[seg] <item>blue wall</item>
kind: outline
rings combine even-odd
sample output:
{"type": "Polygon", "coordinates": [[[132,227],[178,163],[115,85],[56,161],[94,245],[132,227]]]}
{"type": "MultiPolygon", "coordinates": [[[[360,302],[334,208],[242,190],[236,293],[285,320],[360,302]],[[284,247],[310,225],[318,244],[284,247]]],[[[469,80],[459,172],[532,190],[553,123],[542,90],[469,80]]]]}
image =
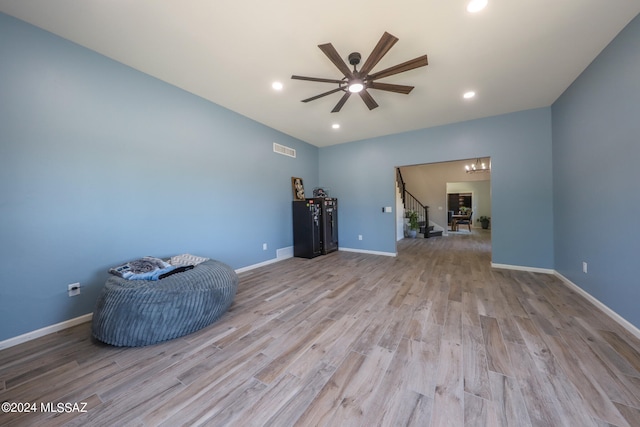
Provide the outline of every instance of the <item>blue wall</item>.
{"type": "Polygon", "coordinates": [[[332,189],[332,194],[340,199],[339,220],[339,239],[341,247],[396,253],[395,214],[382,213],[382,206],[395,206],[395,166],[419,164],[491,156],[492,223],[493,263],[547,269],[553,269],[553,232],[551,114],[550,107],[393,135],[320,149],[320,183],[332,189]],[[358,240],[358,234],[363,235],[363,241],[358,240]]]}
{"type": "Polygon", "coordinates": [[[91,312],[109,267],[145,255],[164,257],[186,252],[219,259],[237,269],[276,258],[276,249],[292,246],[290,176],[304,177],[307,189],[318,184],[318,149],[23,22],[0,13],[0,341],[91,312]],[[297,159],[272,153],[273,141],[297,149],[297,159]],[[81,296],[68,298],[66,286],[75,282],[83,284],[81,296]],[[269,251],[262,251],[262,242],[268,243],[269,251]]]}
{"type": "Polygon", "coordinates": [[[637,16],[609,45],[557,101],[552,107],[553,133],[555,244],[555,269],[576,284],[635,325],[640,328],[640,275],[636,266],[640,252],[640,188],[640,16],[637,16]],[[582,272],[582,261],[588,262],[588,274],[582,272]]]}

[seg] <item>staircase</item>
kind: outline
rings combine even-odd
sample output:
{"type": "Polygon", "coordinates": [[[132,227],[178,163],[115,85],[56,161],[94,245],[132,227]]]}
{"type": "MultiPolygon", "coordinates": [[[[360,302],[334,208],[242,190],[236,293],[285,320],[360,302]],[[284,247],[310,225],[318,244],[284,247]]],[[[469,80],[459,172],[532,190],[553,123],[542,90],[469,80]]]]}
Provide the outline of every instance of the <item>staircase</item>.
{"type": "Polygon", "coordinates": [[[414,196],[407,190],[399,168],[396,168],[396,176],[397,184],[399,188],[405,210],[412,210],[418,213],[419,233],[423,235],[426,238],[442,236],[442,231],[434,231],[434,227],[429,224],[428,209],[429,207],[424,205],[414,196]]]}

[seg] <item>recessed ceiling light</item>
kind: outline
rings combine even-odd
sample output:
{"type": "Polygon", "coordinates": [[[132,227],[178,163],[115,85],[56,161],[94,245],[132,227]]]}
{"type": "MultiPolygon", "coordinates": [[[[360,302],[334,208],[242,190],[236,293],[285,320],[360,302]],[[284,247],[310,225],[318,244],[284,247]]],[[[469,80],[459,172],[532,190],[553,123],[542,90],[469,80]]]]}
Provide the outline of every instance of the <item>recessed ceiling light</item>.
{"type": "Polygon", "coordinates": [[[336,124],[332,124],[332,128],[334,129],[338,129],[340,128],[340,124],[334,123],[336,124]]]}
{"type": "Polygon", "coordinates": [[[471,13],[475,13],[480,11],[486,7],[488,3],[488,0],[472,0],[468,3],[467,7],[467,11],[471,13]]]}
{"type": "Polygon", "coordinates": [[[283,89],[283,84],[280,82],[276,81],[272,83],[272,88],[275,90],[279,91],[283,89]]]}
{"type": "Polygon", "coordinates": [[[463,97],[466,99],[470,99],[474,97],[475,97],[476,93],[473,91],[469,91],[465,93],[464,92],[463,97]]]}

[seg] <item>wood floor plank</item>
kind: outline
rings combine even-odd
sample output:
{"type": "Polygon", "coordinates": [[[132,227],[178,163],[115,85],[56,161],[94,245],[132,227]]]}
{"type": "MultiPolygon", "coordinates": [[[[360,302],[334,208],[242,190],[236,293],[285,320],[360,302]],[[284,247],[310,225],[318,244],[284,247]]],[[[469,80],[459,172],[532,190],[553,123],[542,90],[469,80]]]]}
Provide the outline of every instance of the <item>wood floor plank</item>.
{"type": "Polygon", "coordinates": [[[579,409],[589,404],[584,400],[584,396],[570,380],[565,375],[554,375],[548,377],[548,382],[551,387],[554,399],[557,404],[563,425],[570,425],[574,424],[587,427],[594,425],[594,419],[589,412],[579,409]]]}
{"type": "Polygon", "coordinates": [[[462,312],[463,318],[463,324],[475,327],[480,327],[480,315],[478,311],[477,304],[473,292],[462,292],[462,300],[463,308],[462,312]]]}
{"type": "Polygon", "coordinates": [[[434,408],[432,416],[432,425],[437,426],[457,426],[464,425],[464,400],[463,377],[463,354],[460,342],[443,339],[440,345],[440,350],[439,365],[435,390],[434,403],[434,408]]]}
{"type": "Polygon", "coordinates": [[[288,372],[300,378],[304,378],[311,374],[318,366],[326,364],[332,366],[338,366],[340,362],[344,359],[346,353],[353,344],[353,336],[362,332],[360,330],[364,325],[360,323],[358,318],[350,316],[343,316],[328,327],[325,332],[315,339],[297,359],[291,363],[287,369],[288,372]],[[352,329],[357,327],[357,331],[352,329]]]}
{"type": "Polygon", "coordinates": [[[429,320],[431,306],[431,302],[427,300],[424,300],[417,304],[414,310],[403,338],[416,340],[418,341],[422,341],[428,324],[430,323],[429,320]]]}
{"type": "Polygon", "coordinates": [[[455,301],[449,301],[447,305],[447,312],[445,322],[443,326],[442,335],[443,340],[447,340],[462,345],[462,303],[455,301]]]}
{"type": "MultiPolygon", "coordinates": [[[[426,342],[403,339],[400,343],[396,352],[399,359],[404,361],[405,367],[401,373],[403,388],[426,396],[431,396],[436,386],[437,373],[439,365],[439,361],[440,337],[435,335],[432,341],[426,342]]],[[[436,324],[433,330],[434,334],[438,334],[439,328],[436,324]]]]}
{"type": "Polygon", "coordinates": [[[491,395],[489,379],[489,371],[487,365],[487,359],[481,327],[477,327],[467,326],[463,332],[463,359],[464,391],[468,393],[486,400],[491,401],[491,395]]]}
{"type": "Polygon", "coordinates": [[[592,350],[598,354],[599,358],[603,361],[615,371],[624,375],[633,377],[640,378],[640,371],[637,370],[606,341],[602,337],[599,332],[583,319],[579,318],[573,317],[572,327],[566,329],[566,332],[573,332],[581,336],[588,343],[592,350]]]}
{"type": "Polygon", "coordinates": [[[256,427],[264,425],[268,420],[276,415],[284,406],[288,401],[301,391],[302,383],[302,379],[290,374],[285,374],[279,378],[277,382],[273,383],[265,392],[261,394],[257,400],[250,405],[250,407],[243,411],[238,411],[243,415],[243,419],[247,426],[254,426],[256,427]]]}
{"type": "Polygon", "coordinates": [[[328,327],[336,321],[326,318],[317,325],[305,325],[301,331],[297,331],[299,335],[290,334],[292,341],[282,346],[282,352],[276,357],[256,375],[256,378],[265,383],[269,384],[276,378],[285,372],[294,361],[310,346],[312,341],[324,333],[328,327]],[[304,329],[309,330],[303,334],[304,329]]]}
{"type": "MultiPolygon", "coordinates": [[[[277,402],[278,405],[282,403],[282,407],[272,416],[261,425],[274,427],[287,426],[293,426],[300,418],[320,392],[326,385],[334,373],[336,368],[328,365],[323,365],[311,376],[301,383],[301,388],[297,393],[285,402],[277,402]]],[[[255,413],[252,408],[251,412],[255,413]]]]}
{"type": "Polygon", "coordinates": [[[552,393],[553,389],[549,382],[545,380],[544,374],[537,369],[533,360],[526,347],[517,344],[507,343],[507,347],[511,357],[514,375],[518,382],[527,410],[532,426],[550,426],[563,425],[563,419],[562,412],[555,398],[552,393]]]}
{"type": "Polygon", "coordinates": [[[433,399],[421,394],[411,391],[404,391],[394,396],[390,406],[393,410],[383,414],[379,421],[379,425],[383,427],[395,427],[399,426],[414,427],[430,427],[431,417],[433,405],[433,399]]]}
{"type": "Polygon", "coordinates": [[[430,322],[440,325],[444,325],[446,315],[447,311],[448,301],[448,296],[446,292],[440,291],[434,291],[431,300],[433,301],[431,310],[430,311],[430,322]]]}
{"type": "Polygon", "coordinates": [[[533,360],[539,370],[548,376],[553,376],[562,374],[560,369],[557,365],[556,361],[548,346],[542,337],[542,334],[531,319],[520,318],[516,318],[515,321],[518,325],[526,345],[533,360]]]}
{"type": "Polygon", "coordinates": [[[547,335],[559,335],[555,327],[551,322],[544,314],[539,312],[532,302],[535,299],[529,298],[520,299],[521,304],[527,312],[527,317],[533,321],[538,329],[543,333],[547,335]]]}
{"type": "Polygon", "coordinates": [[[624,417],[629,424],[633,427],[640,425],[640,408],[636,407],[630,407],[619,403],[615,403],[615,406],[624,417]]]}
{"type": "Polygon", "coordinates": [[[340,396],[340,402],[333,414],[331,419],[328,425],[352,425],[357,426],[364,413],[364,409],[367,405],[367,401],[371,401],[392,358],[394,352],[382,347],[378,347],[372,352],[366,356],[364,362],[351,378],[349,378],[340,396]]]}
{"type": "Polygon", "coordinates": [[[525,342],[521,334],[517,324],[516,320],[520,316],[506,316],[502,317],[499,317],[496,319],[498,323],[498,327],[502,334],[503,342],[511,342],[516,344],[525,345],[525,342]]]}
{"type": "Polygon", "coordinates": [[[457,426],[640,426],[640,340],[553,275],[491,268],[490,231],[474,229],[471,234],[399,240],[397,257],[339,251],[313,259],[291,258],[242,273],[234,303],[218,322],[190,335],[156,345],[138,348],[117,348],[92,340],[89,322],[0,351],[0,402],[87,402],[89,413],[0,413],[0,425],[94,426],[113,425],[140,426],[218,425],[231,426],[457,426]]]}
{"type": "Polygon", "coordinates": [[[497,318],[522,317],[527,317],[526,311],[522,306],[518,297],[526,298],[526,296],[519,292],[520,288],[515,284],[507,279],[502,275],[498,275],[496,281],[497,288],[496,290],[504,301],[503,307],[505,311],[504,313],[499,313],[497,318]]]}
{"type": "Polygon", "coordinates": [[[606,393],[608,398],[613,401],[626,405],[640,408],[640,399],[636,397],[623,379],[617,375],[615,371],[602,361],[587,343],[578,335],[567,333],[563,331],[561,335],[568,346],[575,352],[580,355],[580,362],[584,366],[588,366],[588,373],[591,379],[596,382],[606,393]]]}
{"type": "Polygon", "coordinates": [[[532,425],[527,410],[518,382],[513,378],[494,372],[489,372],[492,397],[495,406],[499,417],[499,421],[495,421],[497,425],[508,426],[515,426],[528,427],[532,425]]]}
{"type": "Polygon", "coordinates": [[[386,306],[381,308],[376,314],[372,316],[365,329],[356,337],[352,348],[353,350],[366,355],[375,347],[385,333],[388,327],[388,319],[393,317],[396,310],[394,307],[386,306]]]}
{"type": "Polygon", "coordinates": [[[599,384],[591,378],[589,368],[581,364],[579,359],[573,351],[561,337],[553,336],[547,336],[545,338],[554,356],[569,379],[585,398],[584,402],[586,407],[595,417],[618,426],[626,426],[628,425],[605,392],[599,384]]]}
{"type": "Polygon", "coordinates": [[[481,324],[483,335],[488,366],[489,370],[509,376],[512,376],[512,372],[509,354],[505,345],[499,325],[496,319],[491,317],[481,316],[481,324]]]}
{"type": "Polygon", "coordinates": [[[246,422],[244,419],[247,411],[254,403],[258,401],[263,392],[268,386],[254,378],[251,378],[238,386],[234,391],[226,395],[215,404],[221,409],[213,408],[194,422],[194,425],[200,425],[204,424],[215,425],[236,425],[246,422]]]}
{"type": "Polygon", "coordinates": [[[614,332],[605,330],[598,331],[603,339],[620,355],[638,372],[640,373],[640,351],[636,349],[639,346],[632,346],[626,341],[622,339],[620,335],[614,332]]]}
{"type": "Polygon", "coordinates": [[[338,368],[316,397],[310,404],[301,416],[297,420],[295,424],[299,426],[322,425],[329,425],[335,411],[341,403],[345,389],[350,381],[359,371],[366,360],[366,356],[351,351],[347,356],[345,360],[338,368]]]}
{"type": "Polygon", "coordinates": [[[501,425],[502,419],[499,414],[492,401],[484,399],[472,394],[465,393],[464,406],[464,426],[474,427],[499,426],[501,425]]]}
{"type": "Polygon", "coordinates": [[[403,304],[407,305],[411,307],[416,307],[424,302],[423,293],[426,286],[426,281],[421,280],[423,270],[417,271],[418,277],[413,278],[411,287],[404,300],[403,299],[403,304]]]}
{"type": "MultiPolygon", "coordinates": [[[[403,417],[398,412],[399,408],[398,405],[410,390],[407,390],[408,385],[405,378],[415,372],[408,366],[413,366],[409,349],[409,340],[402,339],[390,362],[387,370],[382,377],[376,395],[371,399],[364,403],[363,416],[360,421],[361,425],[393,425],[394,420],[398,417],[403,417]]],[[[424,383],[419,387],[429,390],[428,396],[432,396],[435,388],[435,376],[428,372],[424,371],[425,377],[420,376],[419,381],[423,379],[424,383]]],[[[415,403],[421,406],[425,404],[425,400],[421,400],[415,403]]],[[[419,399],[419,396],[415,396],[409,393],[408,395],[419,399]]],[[[438,341],[441,335],[438,334],[438,341]]]]}
{"type": "MultiPolygon", "coordinates": [[[[163,408],[165,412],[162,416],[162,422],[158,424],[163,426],[188,425],[193,425],[200,420],[205,420],[224,410],[225,406],[222,402],[231,394],[237,393],[245,384],[258,384],[253,377],[257,371],[267,363],[266,357],[261,353],[251,357],[231,371],[225,370],[219,370],[203,376],[196,381],[180,390],[172,399],[171,405],[165,404],[163,408]],[[176,401],[181,405],[178,409],[173,405],[176,401]]],[[[142,415],[149,417],[158,417],[158,413],[154,411],[142,415]]],[[[146,418],[144,424],[150,424],[146,418]]]]}
{"type": "Polygon", "coordinates": [[[640,398],[640,378],[623,375],[619,377],[627,387],[633,394],[636,398],[640,398]]]}
{"type": "Polygon", "coordinates": [[[401,310],[396,312],[392,321],[388,322],[385,332],[379,340],[378,345],[394,352],[407,329],[413,313],[409,310],[401,310]]]}
{"type": "Polygon", "coordinates": [[[482,316],[496,318],[498,315],[495,305],[488,295],[488,291],[483,287],[479,287],[474,289],[475,299],[478,313],[482,316]]]}

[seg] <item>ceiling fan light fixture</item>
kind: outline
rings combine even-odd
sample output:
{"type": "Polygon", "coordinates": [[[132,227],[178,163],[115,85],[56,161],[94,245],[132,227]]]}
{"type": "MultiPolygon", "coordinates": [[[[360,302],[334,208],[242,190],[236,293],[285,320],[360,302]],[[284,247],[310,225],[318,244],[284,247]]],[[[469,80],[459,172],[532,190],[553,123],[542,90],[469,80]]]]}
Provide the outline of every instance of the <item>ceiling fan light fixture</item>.
{"type": "Polygon", "coordinates": [[[274,81],[272,84],[272,88],[277,91],[279,91],[283,89],[283,85],[282,83],[278,81],[274,81]]]}
{"type": "Polygon", "coordinates": [[[470,13],[476,13],[480,11],[486,7],[488,3],[488,0],[472,0],[468,3],[467,7],[467,11],[470,13]]]}
{"type": "Polygon", "coordinates": [[[468,99],[474,98],[476,94],[474,91],[468,91],[463,94],[463,98],[468,99]]]}
{"type": "Polygon", "coordinates": [[[359,79],[354,79],[349,83],[348,87],[348,91],[352,93],[356,93],[360,92],[364,89],[364,85],[362,81],[359,79]]]}

